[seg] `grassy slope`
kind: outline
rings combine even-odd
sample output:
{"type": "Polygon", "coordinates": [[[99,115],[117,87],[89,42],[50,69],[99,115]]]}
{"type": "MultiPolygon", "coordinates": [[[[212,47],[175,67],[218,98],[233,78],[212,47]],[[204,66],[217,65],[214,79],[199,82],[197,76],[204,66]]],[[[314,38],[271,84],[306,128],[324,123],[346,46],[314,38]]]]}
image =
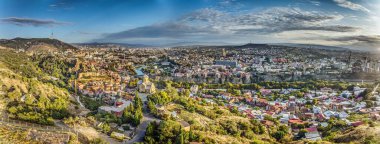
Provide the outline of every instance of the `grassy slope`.
{"type": "Polygon", "coordinates": [[[0,144],[38,144],[47,143],[51,144],[60,143],[66,143],[79,144],[79,143],[75,137],[76,136],[72,137],[73,133],[65,133],[67,132],[61,133],[55,132],[39,131],[31,129],[27,129],[15,128],[11,126],[5,125],[0,125],[0,144]]]}
{"type": "MultiPolygon", "coordinates": [[[[14,87],[18,89],[23,93],[30,93],[30,83],[34,83],[37,93],[45,95],[49,97],[59,97],[63,98],[67,100],[73,99],[69,94],[67,90],[58,87],[48,82],[39,81],[42,79],[48,80],[49,76],[43,73],[29,61],[26,55],[22,54],[16,54],[8,50],[0,50],[0,113],[2,118],[6,113],[5,111],[8,100],[5,96],[7,92],[1,89],[3,85],[7,88],[14,87]]],[[[21,130],[13,129],[6,126],[0,125],[0,143],[3,143],[5,141],[11,143],[39,143],[36,141],[32,141],[26,138],[26,134],[21,130]]],[[[71,109],[72,105],[68,108],[71,109]]],[[[45,133],[41,133],[42,135],[45,133]]]]}
{"type": "MultiPolygon", "coordinates": [[[[9,69],[1,62],[0,63],[0,85],[4,85],[8,88],[13,86],[21,90],[21,92],[26,93],[30,92],[29,91],[29,82],[27,82],[22,80],[23,76],[20,75],[9,69]]],[[[67,90],[62,89],[48,83],[44,83],[40,81],[37,80],[33,80],[31,81],[36,83],[38,92],[45,95],[49,96],[60,97],[68,98],[69,94],[67,91],[67,90]]]]}
{"type": "Polygon", "coordinates": [[[22,93],[28,93],[30,89],[29,84],[33,83],[36,85],[38,93],[51,97],[59,97],[67,99],[71,98],[67,90],[58,87],[47,82],[50,79],[48,75],[42,72],[39,68],[35,66],[28,60],[28,56],[21,54],[17,54],[7,50],[0,50],[0,86],[4,85],[8,88],[13,86],[21,90],[22,93]]]}
{"type": "MultiPolygon", "coordinates": [[[[69,103],[68,109],[71,114],[77,114],[81,112],[79,110],[75,108],[75,105],[70,103],[69,101],[77,101],[72,97],[70,96],[69,92],[65,89],[57,87],[57,86],[34,79],[33,79],[29,82],[23,80],[24,76],[11,70],[1,61],[0,62],[0,94],[6,94],[6,92],[1,90],[1,87],[4,86],[8,88],[13,87],[17,88],[18,89],[23,93],[29,93],[30,91],[30,83],[33,82],[37,92],[41,95],[45,95],[51,98],[52,97],[58,98],[58,97],[66,99],[67,103],[69,103]]],[[[0,102],[3,103],[1,106],[0,110],[4,110],[6,105],[7,105],[8,100],[3,96],[5,95],[0,95],[0,102]]]]}
{"type": "MultiPolygon", "coordinates": [[[[224,121],[232,120],[237,121],[241,121],[249,123],[249,119],[247,118],[242,117],[238,116],[233,116],[228,110],[224,110],[222,109],[224,112],[222,117],[217,118],[214,120],[204,116],[195,112],[192,113],[182,108],[182,106],[177,104],[175,104],[167,106],[167,110],[172,111],[176,109],[181,109],[181,114],[178,115],[180,119],[187,120],[185,121],[193,120],[193,122],[192,126],[197,126],[202,127],[206,130],[201,131],[197,130],[193,132],[201,134],[203,135],[214,140],[218,143],[232,143],[230,142],[239,143],[249,143],[253,142],[253,140],[242,137],[236,137],[228,135],[224,135],[218,134],[207,130],[205,129],[216,127],[220,127],[219,122],[224,121]]],[[[261,140],[268,141],[268,140],[273,142],[276,141],[271,138],[270,138],[268,134],[264,134],[262,135],[255,135],[255,139],[261,140]]],[[[204,107],[208,108],[208,105],[204,107]]],[[[269,143],[271,142],[266,142],[269,143]]]]}
{"type": "Polygon", "coordinates": [[[344,132],[341,133],[343,134],[336,136],[336,138],[334,140],[335,142],[340,143],[353,143],[358,144],[365,143],[366,139],[370,139],[371,141],[376,143],[380,143],[380,126],[378,125],[374,127],[369,127],[368,125],[364,125],[355,128],[351,130],[348,130],[344,132]]]}

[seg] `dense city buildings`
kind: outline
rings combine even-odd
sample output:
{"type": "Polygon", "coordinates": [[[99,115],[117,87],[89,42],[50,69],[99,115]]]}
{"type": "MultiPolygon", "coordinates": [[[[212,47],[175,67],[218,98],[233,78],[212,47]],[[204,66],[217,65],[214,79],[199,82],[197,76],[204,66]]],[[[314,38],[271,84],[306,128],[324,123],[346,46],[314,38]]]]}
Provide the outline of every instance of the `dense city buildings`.
{"type": "MultiPolygon", "coordinates": [[[[155,137],[149,133],[145,135],[145,130],[154,129],[159,125],[177,125],[181,128],[179,132],[188,133],[195,131],[198,136],[202,136],[204,132],[213,132],[215,128],[220,131],[230,131],[230,127],[218,127],[231,117],[235,117],[237,121],[230,121],[229,125],[242,124],[238,119],[249,121],[250,126],[258,128],[252,131],[254,135],[267,137],[259,140],[270,143],[285,141],[290,142],[290,138],[296,141],[330,141],[331,132],[336,133],[340,132],[339,127],[343,130],[352,130],[375,124],[380,118],[380,97],[377,78],[380,74],[378,62],[380,59],[379,55],[343,49],[333,50],[304,48],[277,45],[249,44],[241,46],[204,46],[165,48],[92,47],[85,45],[77,45],[78,49],[39,52],[33,51],[21,51],[17,49],[3,49],[5,57],[13,55],[24,55],[36,63],[41,72],[46,72],[48,80],[55,86],[65,88],[74,99],[70,100],[76,110],[68,113],[76,118],[65,116],[65,123],[72,126],[79,121],[90,118],[92,122],[91,126],[81,125],[85,129],[97,129],[103,137],[111,137],[120,142],[129,142],[140,136],[146,137],[155,137]],[[273,131],[263,132],[259,129],[276,129],[273,131]],[[211,130],[205,125],[211,125],[211,130]],[[282,136],[276,135],[283,132],[282,136]]],[[[45,119],[37,120],[32,120],[16,107],[9,104],[8,109],[12,118],[36,122],[43,124],[54,124],[49,115],[45,119]]],[[[21,90],[24,95],[19,98],[14,99],[17,105],[34,105],[27,94],[21,90]]],[[[241,138],[232,137],[243,143],[251,141],[248,136],[241,134],[241,138]]],[[[14,87],[3,85],[4,89],[8,89],[13,92],[14,87]]],[[[219,139],[209,138],[214,143],[220,143],[219,139]]],[[[3,91],[8,97],[14,95],[7,91],[3,91]]],[[[57,98],[49,98],[50,102],[55,102],[57,98]]],[[[243,134],[248,130],[239,129],[243,134]]],[[[32,95],[39,95],[32,90],[32,95]]],[[[204,139],[198,139],[193,141],[204,141],[204,139]]],[[[51,117],[57,115],[53,112],[51,117]]]]}

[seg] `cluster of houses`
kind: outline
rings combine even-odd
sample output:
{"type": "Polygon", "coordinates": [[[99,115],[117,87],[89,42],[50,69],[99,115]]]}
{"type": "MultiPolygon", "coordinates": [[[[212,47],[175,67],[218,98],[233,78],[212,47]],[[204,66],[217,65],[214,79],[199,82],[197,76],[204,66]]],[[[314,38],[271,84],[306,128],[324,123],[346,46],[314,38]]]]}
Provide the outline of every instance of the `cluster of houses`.
{"type": "MultiPolygon", "coordinates": [[[[106,47],[102,48],[89,49],[90,46],[85,46],[79,51],[65,53],[66,58],[78,61],[75,69],[81,69],[82,72],[96,71],[97,72],[105,71],[109,72],[113,71],[119,74],[129,74],[133,73],[129,68],[139,65],[152,65],[150,77],[156,77],[159,79],[179,80],[193,82],[222,83],[228,82],[237,83],[250,83],[254,80],[278,80],[278,78],[273,78],[279,75],[292,75],[292,79],[297,79],[304,76],[308,77],[312,76],[321,78],[328,77],[338,78],[340,73],[361,72],[380,72],[380,62],[357,59],[354,56],[348,60],[347,58],[338,56],[334,57],[320,57],[316,56],[311,53],[307,55],[297,55],[296,52],[289,52],[295,48],[276,46],[259,46],[255,45],[249,46],[239,49],[231,49],[219,51],[214,49],[194,47],[184,48],[170,48],[160,49],[150,48],[128,49],[120,49],[120,47],[103,45],[106,47]]],[[[306,48],[301,50],[308,51],[306,48]]]]}
{"type": "MultiPolygon", "coordinates": [[[[204,63],[192,64],[191,67],[185,67],[175,66],[169,71],[170,75],[166,77],[168,79],[182,81],[204,82],[211,83],[223,83],[227,82],[238,83],[251,83],[251,82],[259,79],[270,80],[277,80],[276,75],[292,75],[286,80],[295,79],[300,79],[305,76],[309,77],[328,78],[338,78],[340,73],[349,73],[355,71],[355,69],[359,69],[363,70],[362,65],[354,67],[353,64],[348,64],[344,62],[336,60],[335,58],[312,59],[305,61],[290,60],[290,58],[281,57],[259,56],[256,57],[250,57],[246,60],[241,58],[234,58],[223,60],[215,60],[211,63],[204,63]],[[262,76],[260,75],[267,75],[270,74],[270,77],[262,76]]],[[[162,71],[158,66],[154,71],[162,71]]],[[[160,76],[154,75],[158,77],[160,76]]]]}
{"type": "MultiPolygon", "coordinates": [[[[271,94],[272,92],[277,91],[281,94],[288,93],[292,91],[297,91],[297,89],[261,89],[258,91],[244,91],[243,96],[234,96],[231,94],[221,90],[218,95],[197,94],[191,94],[190,96],[197,99],[201,99],[209,103],[213,103],[217,100],[221,100],[225,101],[225,106],[230,109],[235,108],[242,114],[252,119],[256,119],[269,126],[274,124],[273,122],[263,119],[267,116],[278,118],[281,123],[291,126],[294,134],[296,135],[300,129],[296,125],[307,123],[311,125],[305,129],[308,131],[305,135],[305,139],[314,140],[322,139],[316,127],[319,126],[325,127],[328,125],[327,121],[332,117],[344,120],[349,125],[358,126],[364,123],[361,121],[350,121],[347,119],[351,113],[366,113],[370,114],[372,118],[377,119],[379,118],[380,107],[374,108],[366,108],[366,103],[362,101],[358,97],[366,88],[354,87],[352,91],[343,91],[339,93],[330,88],[322,88],[319,90],[311,91],[304,93],[302,98],[298,98],[294,96],[290,96],[287,100],[279,99],[272,101],[267,100],[265,97],[271,94]],[[256,93],[261,93],[262,97],[258,97],[256,93]],[[352,94],[354,97],[350,97],[352,94]]],[[[193,93],[197,91],[190,91],[193,93]]]]}
{"type": "Polygon", "coordinates": [[[103,49],[102,48],[81,50],[67,56],[74,59],[83,58],[86,60],[81,61],[82,70],[86,71],[100,71],[105,69],[115,71],[118,73],[130,74],[126,67],[141,65],[147,65],[151,66],[146,72],[150,74],[149,77],[161,80],[174,80],[192,82],[223,83],[227,82],[238,83],[250,83],[257,80],[280,80],[275,76],[292,75],[287,80],[293,79],[302,80],[302,77],[333,78],[338,78],[340,73],[361,72],[380,72],[380,63],[373,61],[372,62],[353,59],[348,62],[340,57],[316,57],[311,54],[302,56],[296,55],[285,48],[274,46],[268,47],[261,49],[253,47],[247,47],[242,49],[217,51],[213,49],[191,48],[179,48],[173,49],[169,48],[161,49],[146,48],[136,49],[103,49]],[[199,53],[207,53],[207,55],[202,55],[199,53]]]}

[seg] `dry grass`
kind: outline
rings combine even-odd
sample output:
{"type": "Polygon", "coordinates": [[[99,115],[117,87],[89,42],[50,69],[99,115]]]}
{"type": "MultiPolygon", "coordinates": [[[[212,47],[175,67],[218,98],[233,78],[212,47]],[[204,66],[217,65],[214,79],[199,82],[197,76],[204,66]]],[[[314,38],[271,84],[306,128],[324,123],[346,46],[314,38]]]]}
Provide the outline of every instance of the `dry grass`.
{"type": "MultiPolygon", "coordinates": [[[[182,119],[188,121],[192,121],[195,123],[191,126],[201,127],[205,129],[207,129],[213,127],[219,127],[219,122],[231,120],[236,121],[240,121],[246,123],[250,123],[250,119],[238,116],[235,116],[227,110],[223,109],[220,109],[224,112],[223,116],[220,117],[214,120],[202,115],[195,112],[192,113],[184,109],[181,105],[176,104],[172,104],[165,107],[168,111],[172,111],[180,109],[182,113],[178,115],[180,119],[182,119]]],[[[250,143],[254,141],[254,140],[249,139],[242,137],[236,137],[228,135],[223,135],[219,134],[206,130],[194,130],[194,132],[202,135],[208,138],[213,140],[217,143],[225,144],[234,143],[250,143]]],[[[270,135],[263,134],[265,135],[257,135],[256,134],[255,139],[261,140],[265,140],[261,142],[263,142],[267,140],[271,140],[272,139],[268,136],[270,135]]],[[[203,107],[209,110],[213,109],[212,105],[203,107]]]]}
{"type": "Polygon", "coordinates": [[[0,63],[0,84],[5,85],[9,88],[9,87],[14,86],[20,89],[22,93],[23,92],[28,92],[27,84],[17,79],[9,78],[8,75],[10,75],[14,76],[18,78],[21,78],[21,76],[15,73],[9,69],[1,62],[0,63]]]}
{"type": "Polygon", "coordinates": [[[215,133],[200,131],[195,131],[193,132],[207,137],[208,138],[215,140],[216,143],[224,144],[241,143],[249,143],[252,141],[244,138],[239,138],[227,135],[220,135],[215,133]]]}
{"type": "Polygon", "coordinates": [[[0,125],[0,144],[28,144],[49,143],[67,143],[69,139],[69,134],[65,133],[46,132],[33,130],[29,129],[28,130],[22,129],[18,129],[11,127],[3,125],[0,125]]]}
{"type": "MultiPolygon", "coordinates": [[[[23,93],[28,93],[29,85],[29,83],[25,81],[22,80],[22,76],[18,75],[20,74],[15,73],[11,70],[7,68],[4,64],[0,62],[0,84],[4,84],[5,85],[9,88],[9,87],[13,86],[17,88],[23,93]]],[[[65,97],[69,96],[69,93],[65,90],[52,85],[53,84],[43,83],[37,80],[32,80],[35,84],[36,88],[40,94],[44,95],[49,96],[65,97]]]]}
{"type": "Polygon", "coordinates": [[[38,45],[34,45],[29,48],[28,51],[58,51],[58,48],[52,45],[46,44],[42,44],[38,45]]]}
{"type": "Polygon", "coordinates": [[[177,109],[179,109],[181,110],[181,114],[178,115],[179,117],[180,118],[187,121],[192,120],[196,123],[194,124],[198,124],[203,127],[207,127],[209,124],[209,123],[213,123],[213,120],[209,118],[195,112],[192,113],[188,111],[181,107],[183,107],[183,106],[176,104],[171,104],[165,107],[169,111],[173,111],[177,109]]]}
{"type": "Polygon", "coordinates": [[[92,140],[99,137],[99,132],[94,129],[93,127],[89,127],[77,126],[76,129],[81,133],[86,136],[89,140],[92,140]]]}
{"type": "Polygon", "coordinates": [[[350,143],[359,144],[364,143],[365,139],[371,137],[373,137],[373,141],[377,142],[375,143],[380,143],[380,126],[372,127],[367,126],[369,125],[362,125],[364,126],[360,126],[351,130],[348,130],[344,132],[340,135],[336,136],[335,141],[335,142],[342,143],[350,143]]]}
{"type": "MultiPolygon", "coordinates": [[[[235,137],[228,135],[222,135],[210,132],[198,131],[194,131],[194,133],[202,135],[206,137],[215,141],[216,143],[221,144],[248,144],[253,142],[255,140],[251,140],[243,137],[235,137]]],[[[268,144],[269,144],[269,142],[261,141],[259,141],[268,144]]],[[[258,139],[262,139],[259,137],[255,138],[258,139]]]]}

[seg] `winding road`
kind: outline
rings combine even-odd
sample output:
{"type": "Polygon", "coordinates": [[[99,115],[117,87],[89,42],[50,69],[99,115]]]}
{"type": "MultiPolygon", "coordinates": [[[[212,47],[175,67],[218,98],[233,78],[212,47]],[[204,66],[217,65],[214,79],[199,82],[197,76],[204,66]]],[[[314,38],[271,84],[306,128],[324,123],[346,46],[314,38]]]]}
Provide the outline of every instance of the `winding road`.
{"type": "Polygon", "coordinates": [[[162,121],[160,119],[156,118],[151,114],[146,112],[147,110],[147,104],[146,106],[147,98],[147,94],[141,93],[139,93],[139,97],[140,96],[142,100],[144,105],[143,106],[144,111],[143,118],[140,125],[136,128],[134,137],[132,139],[124,141],[124,143],[128,144],[132,144],[136,142],[142,142],[144,139],[145,134],[146,130],[147,127],[149,123],[154,121],[158,122],[162,121]]]}
{"type": "Polygon", "coordinates": [[[153,116],[149,114],[144,114],[144,116],[142,120],[142,123],[136,128],[136,132],[135,136],[131,139],[124,142],[124,143],[128,144],[132,144],[136,142],[142,142],[144,138],[146,130],[147,127],[149,123],[154,121],[159,122],[162,120],[156,118],[153,116]]]}

